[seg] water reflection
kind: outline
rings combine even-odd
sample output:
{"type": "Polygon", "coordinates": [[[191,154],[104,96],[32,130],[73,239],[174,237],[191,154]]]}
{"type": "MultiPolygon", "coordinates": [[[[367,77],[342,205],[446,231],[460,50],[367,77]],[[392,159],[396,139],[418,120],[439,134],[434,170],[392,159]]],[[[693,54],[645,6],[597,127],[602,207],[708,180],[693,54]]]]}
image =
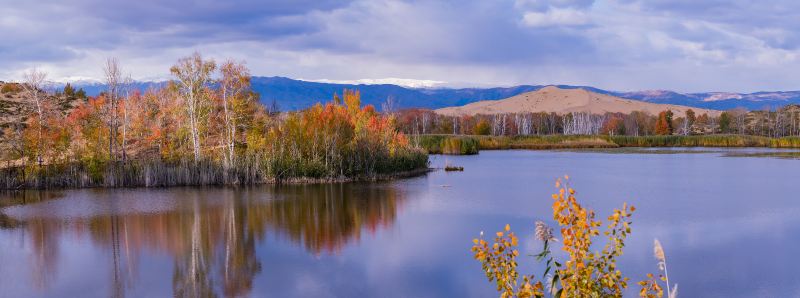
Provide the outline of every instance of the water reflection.
{"type": "Polygon", "coordinates": [[[4,196],[0,201],[0,227],[22,237],[25,247],[29,247],[32,286],[44,291],[57,276],[62,239],[90,239],[93,246],[107,253],[109,257],[97,256],[97,262],[109,263],[108,282],[112,297],[124,297],[127,290],[136,286],[138,273],[137,266],[142,255],[165,254],[173,260],[172,295],[182,297],[244,296],[251,292],[254,278],[264,267],[256,252],[256,245],[271,233],[287,239],[314,255],[337,253],[350,242],[357,241],[365,231],[374,231],[392,225],[404,198],[397,188],[344,184],[238,189],[113,190],[109,191],[88,190],[59,193],[47,192],[25,192],[4,196]]]}

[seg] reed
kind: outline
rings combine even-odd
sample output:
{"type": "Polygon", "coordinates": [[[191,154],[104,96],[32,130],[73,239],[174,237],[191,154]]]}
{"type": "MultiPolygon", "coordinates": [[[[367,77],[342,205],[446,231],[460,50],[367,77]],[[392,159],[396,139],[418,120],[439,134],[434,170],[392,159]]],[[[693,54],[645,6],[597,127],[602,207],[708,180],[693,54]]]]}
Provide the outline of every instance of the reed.
{"type": "Polygon", "coordinates": [[[426,151],[429,154],[463,155],[469,155],[478,154],[480,146],[480,139],[472,136],[459,136],[437,135],[422,135],[415,137],[415,139],[419,147],[426,151]]]}
{"type": "Polygon", "coordinates": [[[73,163],[8,168],[0,170],[0,180],[2,189],[34,189],[57,188],[112,187],[155,187],[191,185],[253,184],[263,181],[265,177],[264,172],[259,169],[256,162],[240,163],[238,167],[225,169],[220,162],[206,160],[195,162],[188,160],[169,161],[159,160],[133,160],[126,162],[71,162],[73,163]]]}
{"type": "Polygon", "coordinates": [[[153,159],[130,160],[126,162],[105,162],[93,160],[87,160],[62,164],[32,165],[0,169],[0,189],[37,189],[60,188],[113,187],[157,187],[211,185],[248,185],[304,179],[310,181],[332,181],[365,180],[427,168],[428,164],[427,154],[418,150],[409,150],[390,154],[371,156],[368,160],[361,155],[355,154],[353,158],[360,158],[343,164],[326,164],[302,158],[268,159],[259,155],[246,155],[236,162],[234,167],[224,167],[222,161],[212,160],[203,160],[196,162],[190,159],[169,160],[153,159]]]}
{"type": "Polygon", "coordinates": [[[659,240],[655,238],[654,243],[654,256],[658,262],[659,270],[664,271],[664,280],[669,298],[677,298],[677,288],[678,288],[677,284],[671,289],[668,272],[666,256],[663,248],[659,240]]]}

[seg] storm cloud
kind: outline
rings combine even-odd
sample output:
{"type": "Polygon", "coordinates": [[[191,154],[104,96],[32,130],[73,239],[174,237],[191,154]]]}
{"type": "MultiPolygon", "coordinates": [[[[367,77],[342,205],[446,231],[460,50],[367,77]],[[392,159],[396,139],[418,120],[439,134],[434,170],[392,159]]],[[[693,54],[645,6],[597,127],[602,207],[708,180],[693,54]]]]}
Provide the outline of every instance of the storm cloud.
{"type": "Polygon", "coordinates": [[[452,85],[576,84],[619,90],[670,89],[681,91],[749,91],[800,89],[794,78],[800,76],[800,2],[788,0],[771,1],[721,0],[698,1],[682,0],[509,0],[487,1],[472,0],[274,1],[239,0],[235,1],[129,1],[67,0],[22,1],[0,0],[0,79],[18,79],[24,70],[36,66],[48,72],[52,80],[74,77],[100,78],[102,61],[113,55],[134,78],[168,77],[168,67],[178,58],[198,51],[214,59],[246,60],[254,75],[279,76],[317,80],[346,80],[396,78],[442,81],[452,85]]]}

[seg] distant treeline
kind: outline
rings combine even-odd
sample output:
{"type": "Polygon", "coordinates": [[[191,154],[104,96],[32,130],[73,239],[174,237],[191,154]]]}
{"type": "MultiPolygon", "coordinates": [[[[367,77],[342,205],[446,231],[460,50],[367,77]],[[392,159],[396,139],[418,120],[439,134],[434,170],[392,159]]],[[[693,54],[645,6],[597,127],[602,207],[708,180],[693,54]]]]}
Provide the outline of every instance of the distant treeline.
{"type": "Polygon", "coordinates": [[[162,88],[153,88],[141,93],[131,88],[115,59],[109,59],[104,68],[108,90],[95,97],[80,97],[80,101],[67,105],[58,105],[59,98],[76,91],[48,92],[41,88],[46,74],[34,70],[27,73],[24,82],[17,85],[26,105],[21,111],[23,120],[3,128],[0,141],[1,152],[0,177],[4,188],[82,187],[97,186],[153,186],[261,183],[265,182],[373,179],[427,168],[427,153],[411,145],[407,137],[397,129],[395,117],[378,113],[373,106],[361,106],[359,92],[345,90],[341,97],[335,94],[329,103],[316,105],[303,111],[283,113],[259,103],[257,94],[251,90],[249,70],[242,63],[227,61],[219,65],[196,54],[179,60],[171,69],[174,80],[162,88]]]}
{"type": "Polygon", "coordinates": [[[705,135],[683,136],[672,135],[666,136],[624,136],[590,135],[494,136],[467,135],[420,135],[412,137],[412,141],[432,154],[452,154],[456,155],[471,154],[476,154],[481,150],[526,149],[563,149],[596,148],[643,147],[755,147],[778,148],[800,148],[800,137],[793,137],[773,138],[757,136],[737,135],[705,135]]]}
{"type": "Polygon", "coordinates": [[[738,109],[722,112],[717,116],[705,114],[697,115],[691,108],[685,116],[677,117],[670,110],[663,111],[657,115],[636,111],[629,114],[615,113],[598,114],[578,113],[577,112],[561,115],[554,113],[519,113],[465,116],[456,117],[440,115],[430,110],[410,109],[397,112],[400,129],[407,134],[444,134],[467,135],[517,136],[540,135],[607,135],[614,136],[695,135],[734,134],[762,136],[776,138],[791,136],[800,136],[800,105],[789,105],[774,111],[749,111],[738,109]]]}

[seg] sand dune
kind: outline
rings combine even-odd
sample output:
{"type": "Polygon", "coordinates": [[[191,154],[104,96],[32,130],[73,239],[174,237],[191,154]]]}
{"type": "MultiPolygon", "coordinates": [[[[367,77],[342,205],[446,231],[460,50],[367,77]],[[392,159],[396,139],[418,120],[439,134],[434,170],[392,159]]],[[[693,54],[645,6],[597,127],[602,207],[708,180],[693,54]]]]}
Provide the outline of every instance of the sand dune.
{"type": "Polygon", "coordinates": [[[435,110],[439,114],[453,116],[485,114],[519,113],[536,112],[554,112],[558,114],[567,114],[573,112],[586,112],[596,114],[603,114],[607,112],[616,113],[630,113],[634,111],[642,111],[654,115],[666,110],[670,110],[678,117],[683,117],[687,109],[692,109],[698,116],[706,112],[709,116],[717,116],[722,112],[720,111],[676,105],[647,103],[642,101],[632,100],[588,91],[584,89],[563,89],[553,86],[549,86],[536,91],[525,93],[501,100],[489,100],[476,102],[458,107],[449,107],[435,110]]]}

